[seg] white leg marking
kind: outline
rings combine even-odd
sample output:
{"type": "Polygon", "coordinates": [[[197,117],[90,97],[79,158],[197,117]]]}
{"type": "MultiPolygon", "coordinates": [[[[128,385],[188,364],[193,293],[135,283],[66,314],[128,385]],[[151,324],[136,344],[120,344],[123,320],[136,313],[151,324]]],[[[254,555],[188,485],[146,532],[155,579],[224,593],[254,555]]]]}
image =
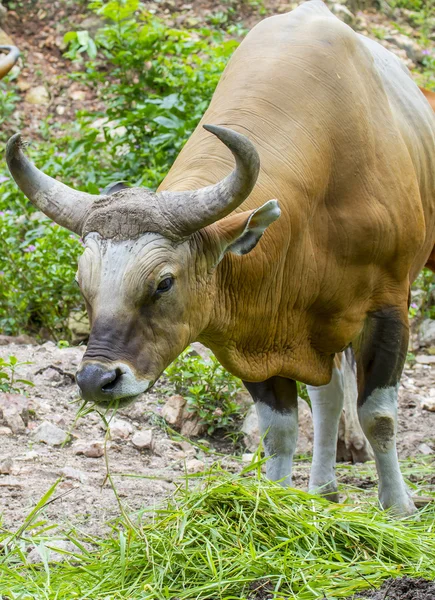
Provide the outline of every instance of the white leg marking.
{"type": "Polygon", "coordinates": [[[298,412],[297,403],[289,410],[282,412],[274,410],[265,403],[258,401],[255,404],[258,416],[260,432],[264,439],[264,445],[265,455],[270,457],[266,464],[266,474],[268,478],[273,481],[280,481],[283,486],[291,485],[291,477],[293,457],[296,447],[298,432],[298,412]]]}
{"type": "MultiPolygon", "coordinates": [[[[342,370],[334,368],[330,383],[324,386],[317,387],[307,386],[312,408],[314,432],[313,458],[309,486],[309,492],[322,494],[334,501],[338,501],[337,486],[335,474],[338,428],[344,400],[344,384],[342,370]]],[[[341,366],[346,360],[344,354],[341,366]]]]}
{"type": "Polygon", "coordinates": [[[376,389],[371,394],[358,409],[359,418],[364,432],[373,448],[379,480],[379,498],[381,506],[386,509],[391,507],[396,515],[407,515],[412,513],[416,510],[402,476],[399,465],[396,447],[397,417],[397,396],[398,386],[376,389]]]}

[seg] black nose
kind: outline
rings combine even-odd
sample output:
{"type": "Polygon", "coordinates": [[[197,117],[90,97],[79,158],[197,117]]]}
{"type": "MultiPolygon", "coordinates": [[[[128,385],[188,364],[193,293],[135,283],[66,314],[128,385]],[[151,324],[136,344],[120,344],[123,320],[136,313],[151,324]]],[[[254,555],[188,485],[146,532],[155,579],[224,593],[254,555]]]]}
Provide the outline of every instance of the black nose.
{"type": "Polygon", "coordinates": [[[81,392],[83,399],[87,401],[100,402],[109,402],[112,398],[112,391],[117,381],[122,375],[120,369],[107,369],[100,365],[90,363],[84,365],[76,375],[76,380],[81,392]]]}

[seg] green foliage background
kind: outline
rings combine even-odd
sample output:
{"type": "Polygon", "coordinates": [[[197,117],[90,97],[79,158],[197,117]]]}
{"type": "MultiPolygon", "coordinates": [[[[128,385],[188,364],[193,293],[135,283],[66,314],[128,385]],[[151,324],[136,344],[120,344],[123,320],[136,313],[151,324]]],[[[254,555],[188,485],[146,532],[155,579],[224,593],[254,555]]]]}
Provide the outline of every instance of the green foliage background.
{"type": "MultiPolygon", "coordinates": [[[[225,39],[222,32],[209,29],[181,30],[168,27],[164,22],[149,14],[138,0],[114,1],[108,2],[93,2],[90,6],[106,23],[92,39],[86,31],[69,33],[64,37],[69,46],[67,56],[76,62],[77,70],[72,77],[97,88],[99,98],[105,106],[104,112],[78,113],[76,121],[61,128],[48,121],[42,124],[43,142],[29,147],[28,151],[39,168],[67,184],[90,193],[99,193],[107,184],[119,180],[156,189],[207,107],[225,64],[239,43],[233,39],[225,39]]],[[[67,319],[72,309],[82,307],[82,302],[74,281],[77,259],[81,251],[80,241],[73,235],[50,223],[42,214],[35,212],[10,178],[3,161],[0,166],[0,330],[11,335],[24,331],[37,335],[48,333],[53,339],[69,339],[67,319]]],[[[0,140],[5,143],[12,132],[7,123],[18,100],[10,77],[1,83],[0,123],[4,123],[0,140]]]]}

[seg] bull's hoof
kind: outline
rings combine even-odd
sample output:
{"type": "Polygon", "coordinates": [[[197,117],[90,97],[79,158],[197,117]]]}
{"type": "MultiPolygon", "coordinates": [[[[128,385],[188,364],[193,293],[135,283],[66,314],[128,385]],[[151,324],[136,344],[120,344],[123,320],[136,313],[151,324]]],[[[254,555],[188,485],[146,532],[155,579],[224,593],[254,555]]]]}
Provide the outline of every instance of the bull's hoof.
{"type": "Polygon", "coordinates": [[[412,515],[417,512],[416,506],[408,490],[404,489],[405,490],[398,490],[396,494],[386,493],[380,490],[379,495],[379,500],[381,507],[385,510],[389,510],[391,515],[397,518],[404,518],[412,515]]]}
{"type": "Polygon", "coordinates": [[[338,489],[336,483],[332,482],[329,482],[323,485],[314,485],[310,484],[309,489],[310,493],[321,496],[326,499],[332,502],[339,503],[339,496],[338,489]]]}

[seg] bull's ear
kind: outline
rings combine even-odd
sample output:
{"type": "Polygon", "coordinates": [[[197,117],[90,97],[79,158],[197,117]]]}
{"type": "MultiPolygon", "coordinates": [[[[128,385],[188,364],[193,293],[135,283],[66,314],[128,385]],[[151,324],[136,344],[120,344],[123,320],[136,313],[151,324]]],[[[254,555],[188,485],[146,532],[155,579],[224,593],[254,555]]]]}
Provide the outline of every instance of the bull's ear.
{"type": "Polygon", "coordinates": [[[268,226],[276,220],[280,215],[280,209],[277,200],[270,200],[259,208],[253,211],[248,211],[229,216],[216,223],[222,251],[222,255],[227,252],[231,252],[235,254],[242,255],[249,253],[257,244],[268,226]]]}
{"type": "Polygon", "coordinates": [[[122,181],[118,181],[113,183],[112,183],[107,186],[102,190],[101,194],[104,195],[111,195],[117,192],[122,190],[127,189],[130,187],[126,182],[122,181]]]}

